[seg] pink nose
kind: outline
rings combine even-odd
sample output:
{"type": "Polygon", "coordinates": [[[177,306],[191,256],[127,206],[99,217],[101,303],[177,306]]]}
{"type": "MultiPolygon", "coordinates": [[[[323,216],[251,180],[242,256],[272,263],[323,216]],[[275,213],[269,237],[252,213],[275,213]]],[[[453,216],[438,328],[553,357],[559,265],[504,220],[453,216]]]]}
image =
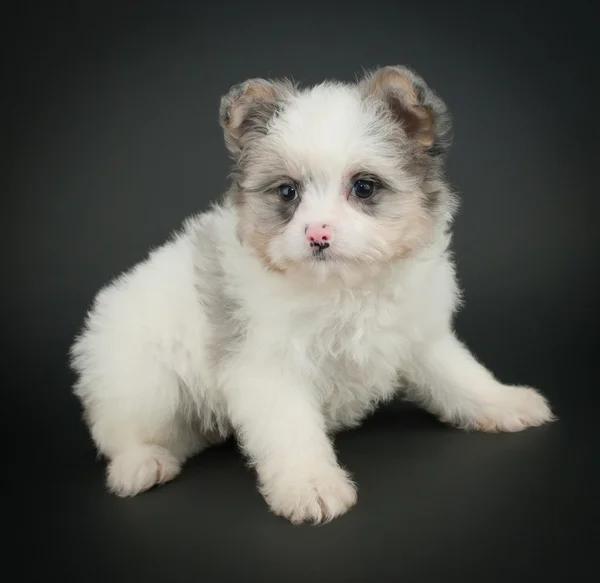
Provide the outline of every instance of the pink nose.
{"type": "Polygon", "coordinates": [[[317,224],[308,226],[306,230],[306,236],[308,241],[312,243],[329,243],[333,236],[333,229],[329,225],[325,224],[317,224]]]}

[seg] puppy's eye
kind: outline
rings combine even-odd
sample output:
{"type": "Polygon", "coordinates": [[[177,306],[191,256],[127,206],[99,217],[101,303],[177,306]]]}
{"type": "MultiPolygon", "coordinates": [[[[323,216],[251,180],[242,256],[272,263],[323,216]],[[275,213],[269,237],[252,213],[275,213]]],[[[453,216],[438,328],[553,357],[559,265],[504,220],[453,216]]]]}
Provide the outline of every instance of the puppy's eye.
{"type": "Polygon", "coordinates": [[[367,199],[371,197],[375,191],[375,182],[370,180],[359,180],[354,183],[351,193],[356,196],[363,199],[367,199]]]}
{"type": "Polygon", "coordinates": [[[291,202],[295,200],[297,196],[297,191],[295,186],[287,184],[279,186],[280,195],[283,201],[287,202],[291,202]]]}

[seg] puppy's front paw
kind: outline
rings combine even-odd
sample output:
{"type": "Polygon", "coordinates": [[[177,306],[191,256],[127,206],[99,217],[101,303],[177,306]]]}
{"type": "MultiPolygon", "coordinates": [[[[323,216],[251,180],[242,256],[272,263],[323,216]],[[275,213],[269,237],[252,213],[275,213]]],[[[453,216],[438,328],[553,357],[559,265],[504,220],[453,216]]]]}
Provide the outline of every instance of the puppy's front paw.
{"type": "Polygon", "coordinates": [[[534,427],[556,420],[545,397],[532,388],[524,387],[503,386],[496,402],[489,405],[481,414],[471,421],[469,428],[487,432],[515,432],[523,430],[529,427],[534,427]]]}
{"type": "Polygon", "coordinates": [[[140,445],[124,451],[112,459],[108,467],[107,480],[108,487],[110,491],[120,497],[127,497],[134,496],[155,486],[172,480],[180,471],[180,464],[170,452],[162,447],[154,445],[140,445]]]}
{"type": "Polygon", "coordinates": [[[305,522],[320,523],[328,522],[334,518],[343,514],[356,504],[357,498],[356,488],[345,471],[335,466],[309,474],[302,473],[285,477],[264,485],[261,490],[272,511],[296,524],[305,522]]]}

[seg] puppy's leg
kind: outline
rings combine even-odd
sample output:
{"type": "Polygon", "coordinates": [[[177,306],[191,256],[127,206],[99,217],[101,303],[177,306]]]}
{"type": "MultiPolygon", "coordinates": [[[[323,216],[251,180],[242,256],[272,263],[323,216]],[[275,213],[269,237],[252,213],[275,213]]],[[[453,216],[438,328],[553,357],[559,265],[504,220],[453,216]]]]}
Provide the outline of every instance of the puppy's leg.
{"type": "Polygon", "coordinates": [[[78,384],[77,391],[84,404],[86,421],[98,449],[109,461],[107,471],[107,486],[111,492],[121,497],[132,496],[173,479],[180,471],[181,465],[186,458],[202,449],[206,444],[202,437],[192,430],[191,425],[182,415],[180,390],[175,375],[150,360],[142,366],[131,366],[126,375],[114,368],[103,370],[101,374],[91,374],[85,370],[78,384]]]}
{"type": "Polygon", "coordinates": [[[414,398],[444,421],[465,429],[473,429],[490,432],[503,431],[519,431],[528,427],[537,426],[553,420],[553,415],[545,398],[532,388],[503,385],[483,366],[471,354],[452,333],[448,331],[446,335],[427,345],[422,346],[414,353],[414,360],[408,370],[409,392],[414,398]]]}
{"type": "Polygon", "coordinates": [[[288,519],[294,523],[327,521],[347,511],[356,501],[356,491],[346,472],[338,465],[332,444],[326,434],[324,419],[312,391],[300,381],[296,375],[286,373],[280,363],[252,361],[245,362],[227,382],[227,395],[231,419],[237,431],[242,447],[256,468],[261,492],[274,513],[288,519]]]}

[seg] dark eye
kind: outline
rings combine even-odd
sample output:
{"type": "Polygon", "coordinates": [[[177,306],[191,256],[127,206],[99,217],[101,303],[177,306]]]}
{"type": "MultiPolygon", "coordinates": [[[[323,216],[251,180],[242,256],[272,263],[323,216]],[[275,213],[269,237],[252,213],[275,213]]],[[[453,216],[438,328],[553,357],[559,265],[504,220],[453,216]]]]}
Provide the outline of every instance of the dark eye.
{"type": "Polygon", "coordinates": [[[368,180],[359,180],[354,183],[352,190],[352,194],[358,197],[363,199],[367,199],[371,197],[375,191],[375,182],[368,180]]]}
{"type": "Polygon", "coordinates": [[[297,192],[296,187],[292,185],[287,184],[285,185],[281,185],[279,188],[280,195],[282,199],[286,202],[291,202],[295,200],[297,196],[297,192]]]}

